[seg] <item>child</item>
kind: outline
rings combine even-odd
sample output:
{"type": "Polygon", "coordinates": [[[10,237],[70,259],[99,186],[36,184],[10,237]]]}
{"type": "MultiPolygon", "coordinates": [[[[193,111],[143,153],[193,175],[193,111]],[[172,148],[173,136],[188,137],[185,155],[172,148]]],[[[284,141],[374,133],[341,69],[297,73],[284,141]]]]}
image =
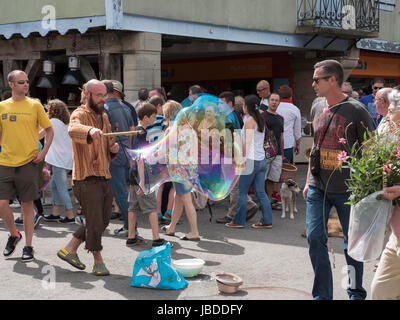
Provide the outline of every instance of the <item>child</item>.
{"type": "MultiPolygon", "coordinates": [[[[158,218],[156,210],[156,199],[155,192],[145,195],[142,190],[144,187],[144,169],[143,160],[138,160],[132,167],[130,171],[130,182],[129,205],[128,220],[129,226],[128,237],[126,244],[128,247],[137,245],[144,242],[138,240],[135,234],[135,227],[137,218],[137,214],[139,210],[146,214],[149,214],[149,220],[153,236],[152,247],[160,246],[167,243],[167,241],[159,237],[158,224],[158,218]],[[141,178],[139,182],[135,179],[135,170],[137,170],[141,178]]],[[[157,109],[152,104],[146,103],[138,108],[139,125],[135,128],[144,132],[135,136],[132,138],[132,149],[140,149],[150,144],[146,139],[147,135],[146,128],[154,123],[156,119],[157,109]]]]}

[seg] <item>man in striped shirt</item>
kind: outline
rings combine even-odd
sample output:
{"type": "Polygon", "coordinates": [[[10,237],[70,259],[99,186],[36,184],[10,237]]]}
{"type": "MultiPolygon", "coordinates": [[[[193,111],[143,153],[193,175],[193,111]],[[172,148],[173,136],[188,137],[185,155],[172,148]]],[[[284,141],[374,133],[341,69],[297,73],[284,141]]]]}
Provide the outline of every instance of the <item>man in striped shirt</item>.
{"type": "Polygon", "coordinates": [[[113,195],[110,182],[111,175],[109,171],[110,162],[118,153],[119,147],[113,138],[105,137],[102,133],[111,133],[111,127],[107,116],[104,112],[104,105],[107,98],[106,86],[100,81],[93,79],[86,84],[84,93],[86,98],[86,104],[79,107],[72,113],[68,130],[73,146],[73,191],[81,206],[87,222],[77,230],[68,244],[57,253],[58,257],[82,271],[86,266],[78,259],[77,252],[80,245],[85,241],[85,249],[92,253],[94,258],[93,273],[100,276],[110,274],[105,265],[101,253],[102,248],[101,239],[103,233],[109,223],[111,216],[113,195]]]}

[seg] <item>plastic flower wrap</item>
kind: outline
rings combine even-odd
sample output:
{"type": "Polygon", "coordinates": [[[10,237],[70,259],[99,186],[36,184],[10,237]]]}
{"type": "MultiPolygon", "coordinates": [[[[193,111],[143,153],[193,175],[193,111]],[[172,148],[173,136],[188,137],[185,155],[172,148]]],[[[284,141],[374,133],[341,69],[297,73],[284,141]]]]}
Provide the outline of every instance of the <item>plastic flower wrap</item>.
{"type": "Polygon", "coordinates": [[[364,198],[373,193],[382,190],[385,186],[389,187],[400,183],[400,130],[394,123],[386,133],[376,134],[366,133],[366,138],[361,147],[356,145],[352,146],[351,150],[344,156],[340,158],[343,160],[342,168],[350,168],[350,178],[346,183],[351,194],[349,204],[354,205],[364,198]]]}

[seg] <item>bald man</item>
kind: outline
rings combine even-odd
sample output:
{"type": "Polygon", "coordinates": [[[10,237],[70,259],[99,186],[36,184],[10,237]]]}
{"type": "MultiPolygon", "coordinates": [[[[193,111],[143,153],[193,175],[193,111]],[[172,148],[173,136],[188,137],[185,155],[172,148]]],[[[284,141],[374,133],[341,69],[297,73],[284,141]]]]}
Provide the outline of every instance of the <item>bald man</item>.
{"type": "Polygon", "coordinates": [[[57,253],[58,257],[80,270],[87,268],[79,259],[77,252],[80,245],[85,241],[85,249],[93,254],[94,261],[92,273],[98,276],[107,276],[109,272],[104,263],[101,253],[102,247],[101,238],[104,231],[108,225],[111,217],[113,196],[110,180],[111,176],[109,169],[111,160],[116,157],[120,147],[113,138],[105,137],[102,133],[111,133],[111,127],[107,116],[104,112],[104,105],[107,98],[107,91],[105,85],[97,80],[90,80],[85,86],[84,92],[86,104],[79,107],[72,113],[68,131],[72,140],[73,150],[73,170],[72,174],[73,184],[73,191],[81,206],[87,222],[77,230],[68,244],[57,253]]]}
{"type": "Polygon", "coordinates": [[[261,100],[260,105],[260,109],[264,111],[266,111],[268,108],[268,99],[271,93],[270,92],[270,87],[269,82],[265,80],[262,80],[257,84],[256,89],[257,93],[259,96],[261,100]]]}

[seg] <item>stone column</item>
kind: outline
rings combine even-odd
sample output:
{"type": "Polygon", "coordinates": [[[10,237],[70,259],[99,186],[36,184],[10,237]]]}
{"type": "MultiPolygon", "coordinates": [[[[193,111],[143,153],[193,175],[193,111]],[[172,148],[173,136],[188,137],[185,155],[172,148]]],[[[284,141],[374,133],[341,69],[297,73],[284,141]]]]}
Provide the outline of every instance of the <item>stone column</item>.
{"type": "Polygon", "coordinates": [[[161,34],[141,32],[139,33],[132,33],[124,39],[124,51],[132,52],[123,55],[123,77],[124,91],[126,95],[126,100],[132,102],[138,100],[138,91],[142,88],[147,88],[149,89],[161,86],[161,34]]]}

